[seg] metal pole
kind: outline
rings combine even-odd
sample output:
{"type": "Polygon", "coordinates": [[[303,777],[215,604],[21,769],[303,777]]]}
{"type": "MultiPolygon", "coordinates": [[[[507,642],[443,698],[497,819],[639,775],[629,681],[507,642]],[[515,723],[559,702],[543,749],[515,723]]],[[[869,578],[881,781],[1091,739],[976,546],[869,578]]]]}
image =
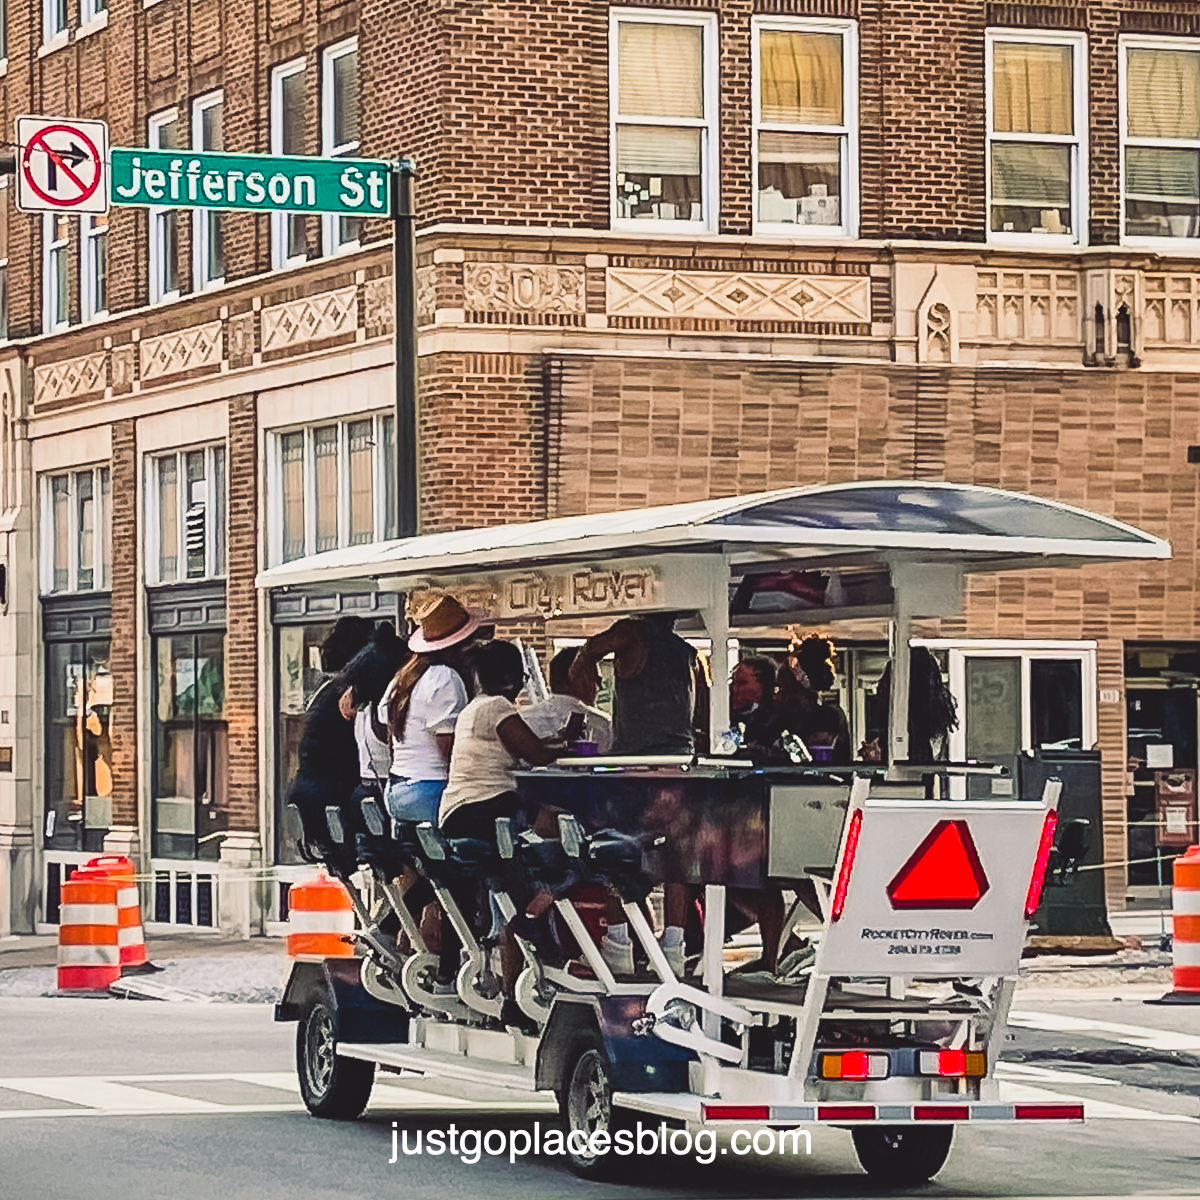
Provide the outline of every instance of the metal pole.
{"type": "Polygon", "coordinates": [[[415,191],[416,163],[411,157],[394,162],[392,169],[392,208],[394,247],[393,271],[395,350],[395,416],[396,532],[398,537],[415,536],[418,526],[418,439],[417,432],[418,364],[416,296],[415,191]]]}

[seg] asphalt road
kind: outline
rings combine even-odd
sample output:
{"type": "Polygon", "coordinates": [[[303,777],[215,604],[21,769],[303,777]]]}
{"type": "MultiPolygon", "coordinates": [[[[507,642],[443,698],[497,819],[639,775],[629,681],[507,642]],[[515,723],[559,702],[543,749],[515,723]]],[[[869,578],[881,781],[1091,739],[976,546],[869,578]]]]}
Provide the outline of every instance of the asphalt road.
{"type": "MultiPolygon", "coordinates": [[[[555,1156],[499,1157],[459,1155],[392,1157],[393,1122],[414,1144],[417,1131],[529,1131],[552,1123],[554,1114],[534,1100],[517,1112],[491,1094],[381,1075],[368,1116],[353,1125],[313,1120],[302,1109],[293,1079],[292,1026],[274,1025],[268,1006],[162,1004],[108,1000],[0,1000],[0,1195],[71,1200],[261,1200],[399,1196],[418,1200],[645,1197],[861,1197],[881,1194],[858,1169],[847,1133],[814,1129],[809,1157],[776,1158],[636,1160],[635,1182],[623,1187],[578,1181],[555,1156]]],[[[1082,1097],[1093,1117],[1086,1126],[1028,1126],[961,1130],[946,1168],[921,1197],[1200,1196],[1200,1008],[1168,1009],[1082,998],[1044,999],[1020,997],[1000,1076],[1010,1098],[1082,1097]]]]}

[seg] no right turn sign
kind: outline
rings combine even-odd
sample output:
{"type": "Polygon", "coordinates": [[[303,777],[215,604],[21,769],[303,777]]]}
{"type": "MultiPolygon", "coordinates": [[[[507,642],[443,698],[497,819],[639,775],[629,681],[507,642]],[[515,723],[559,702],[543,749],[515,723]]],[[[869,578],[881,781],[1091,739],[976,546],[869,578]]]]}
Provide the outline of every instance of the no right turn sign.
{"type": "Polygon", "coordinates": [[[108,128],[106,122],[78,120],[71,118],[58,119],[39,116],[22,116],[16,120],[16,138],[18,146],[16,202],[19,209],[28,212],[105,213],[108,209],[108,128]]]}

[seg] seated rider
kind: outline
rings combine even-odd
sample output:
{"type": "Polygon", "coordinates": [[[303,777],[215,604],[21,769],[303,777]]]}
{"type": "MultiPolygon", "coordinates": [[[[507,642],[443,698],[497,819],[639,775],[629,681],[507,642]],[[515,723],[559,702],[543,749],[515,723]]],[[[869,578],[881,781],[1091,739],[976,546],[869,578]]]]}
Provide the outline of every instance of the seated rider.
{"type": "Polygon", "coordinates": [[[544,700],[520,709],[522,718],[540,738],[553,738],[562,735],[573,717],[582,717],[582,736],[577,739],[595,744],[597,755],[606,755],[611,751],[613,743],[613,726],[607,715],[595,705],[597,682],[594,676],[571,678],[570,669],[578,654],[580,647],[570,646],[558,652],[549,663],[548,680],[552,694],[544,700]]]}

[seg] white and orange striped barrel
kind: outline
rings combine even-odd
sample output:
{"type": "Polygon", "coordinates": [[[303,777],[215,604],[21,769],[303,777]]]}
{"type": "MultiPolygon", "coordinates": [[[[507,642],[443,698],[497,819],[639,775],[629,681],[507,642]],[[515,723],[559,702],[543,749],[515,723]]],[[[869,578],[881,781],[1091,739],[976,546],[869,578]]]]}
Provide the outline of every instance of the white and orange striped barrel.
{"type": "Polygon", "coordinates": [[[1200,845],[1193,845],[1182,855],[1175,860],[1173,870],[1173,977],[1174,995],[1181,998],[1190,994],[1200,1003],[1200,845]]]}
{"type": "Polygon", "coordinates": [[[73,873],[72,878],[86,874],[109,878],[117,884],[118,924],[118,935],[120,951],[120,964],[123,969],[142,966],[148,961],[140,912],[140,901],[136,881],[136,871],[133,863],[129,858],[119,855],[106,855],[89,860],[85,867],[73,873]]]}
{"type": "Polygon", "coordinates": [[[57,961],[57,983],[60,990],[100,990],[117,981],[121,975],[118,930],[117,882],[92,875],[62,883],[57,961]]]}
{"type": "Polygon", "coordinates": [[[322,870],[315,879],[293,884],[288,893],[289,909],[287,943],[288,954],[293,958],[318,959],[353,956],[354,913],[350,896],[341,882],[328,878],[322,870]]]}

